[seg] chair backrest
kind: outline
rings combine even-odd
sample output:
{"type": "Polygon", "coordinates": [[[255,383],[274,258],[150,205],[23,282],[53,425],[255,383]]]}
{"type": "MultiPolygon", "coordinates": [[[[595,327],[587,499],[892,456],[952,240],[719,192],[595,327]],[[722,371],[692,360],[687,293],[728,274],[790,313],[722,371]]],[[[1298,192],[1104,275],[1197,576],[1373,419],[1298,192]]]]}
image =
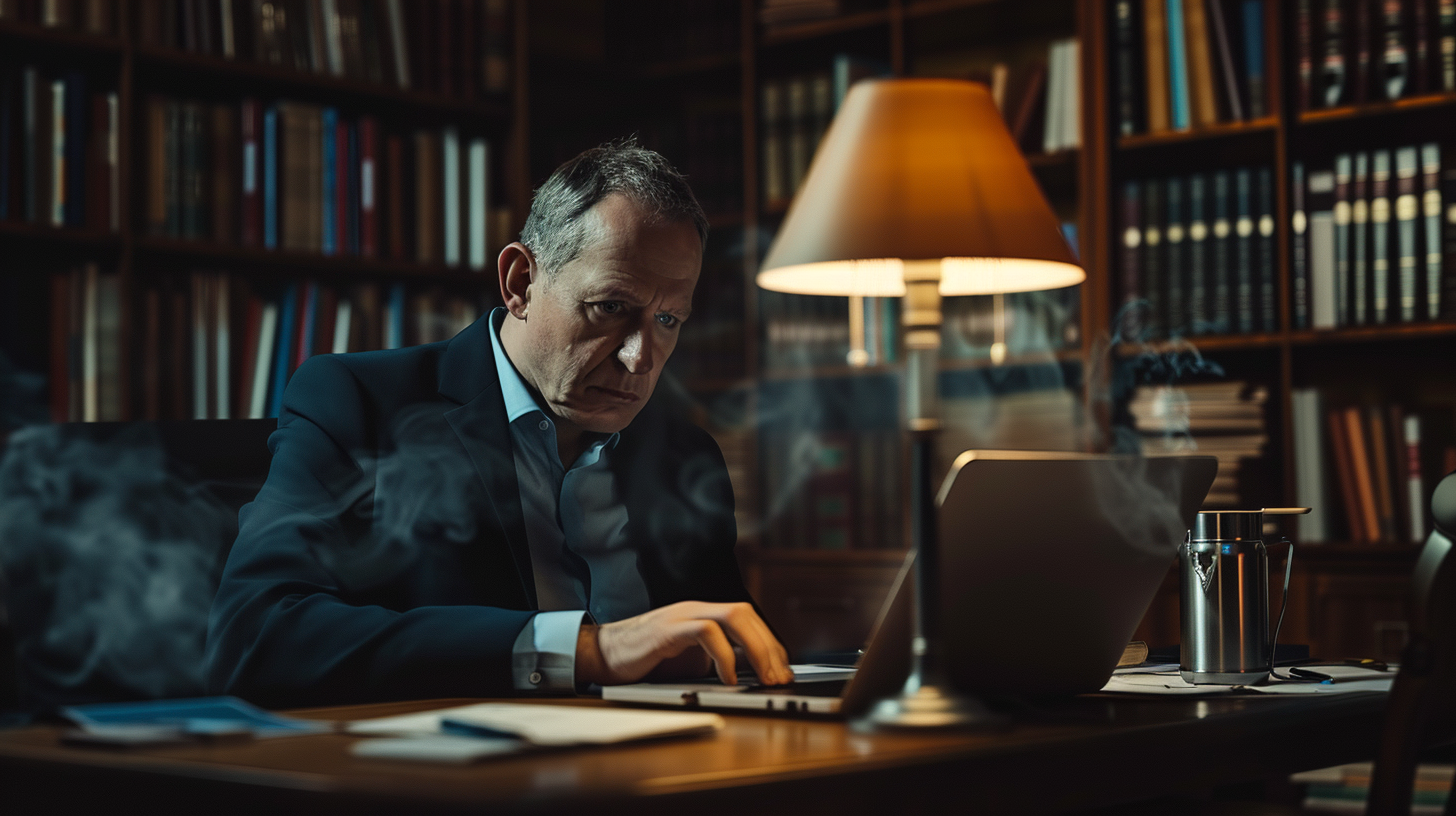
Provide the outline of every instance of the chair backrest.
{"type": "MultiPolygon", "coordinates": [[[[1432,499],[1433,530],[1420,553],[1413,575],[1413,609],[1410,640],[1391,691],[1367,804],[1369,816],[1403,816],[1410,813],[1417,765],[1423,748],[1456,740],[1456,644],[1456,540],[1456,472],[1439,482],[1432,499]]],[[[1446,814],[1456,813],[1456,798],[1448,794],[1446,814]]]]}
{"type": "Polygon", "coordinates": [[[258,493],[272,459],[266,443],[275,419],[135,423],[83,423],[29,427],[13,433],[0,449],[0,563],[5,581],[0,587],[0,622],[9,632],[0,631],[0,661],[0,706],[42,711],[56,705],[202,693],[200,663],[207,613],[226,554],[237,534],[237,511],[258,493]],[[14,639],[13,651],[5,648],[6,637],[14,639]]]}

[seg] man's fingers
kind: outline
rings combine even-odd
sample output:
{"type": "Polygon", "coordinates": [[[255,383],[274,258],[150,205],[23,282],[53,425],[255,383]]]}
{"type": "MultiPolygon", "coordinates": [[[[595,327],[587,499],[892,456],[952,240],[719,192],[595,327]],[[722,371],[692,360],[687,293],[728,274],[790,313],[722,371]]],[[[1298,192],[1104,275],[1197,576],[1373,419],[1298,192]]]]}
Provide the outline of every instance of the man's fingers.
{"type": "Polygon", "coordinates": [[[711,657],[716,667],[718,678],[726,685],[737,685],[736,662],[732,646],[719,625],[714,620],[693,620],[695,631],[695,640],[711,657]]]}
{"type": "Polygon", "coordinates": [[[730,637],[742,645],[752,667],[763,683],[771,685],[779,685],[792,681],[793,675],[788,666],[787,654],[751,605],[744,603],[715,605],[722,617],[718,618],[730,637]]]}

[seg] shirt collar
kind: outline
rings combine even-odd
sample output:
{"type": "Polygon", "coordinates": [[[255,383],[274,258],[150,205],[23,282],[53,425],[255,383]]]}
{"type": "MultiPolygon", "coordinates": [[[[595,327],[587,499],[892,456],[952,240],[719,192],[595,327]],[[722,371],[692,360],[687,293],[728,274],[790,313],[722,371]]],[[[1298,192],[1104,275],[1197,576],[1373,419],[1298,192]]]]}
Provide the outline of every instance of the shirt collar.
{"type": "MultiPolygon", "coordinates": [[[[499,333],[508,313],[506,309],[497,306],[490,314],[490,336],[493,354],[508,419],[512,423],[519,418],[537,412],[554,425],[554,420],[535,400],[503,348],[499,333]]],[[[613,449],[618,445],[620,433],[613,433],[609,435],[592,435],[599,438],[588,448],[587,453],[595,453],[604,445],[609,449],[613,449]]],[[[597,456],[590,457],[594,463],[597,456]]]]}

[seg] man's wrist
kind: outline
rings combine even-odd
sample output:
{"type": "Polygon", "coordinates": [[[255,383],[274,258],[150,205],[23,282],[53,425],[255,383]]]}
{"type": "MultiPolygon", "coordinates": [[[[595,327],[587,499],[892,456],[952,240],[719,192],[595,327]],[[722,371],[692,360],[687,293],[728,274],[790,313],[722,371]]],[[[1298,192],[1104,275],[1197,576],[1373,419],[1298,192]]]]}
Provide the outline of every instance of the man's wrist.
{"type": "Polygon", "coordinates": [[[599,683],[604,674],[602,670],[603,661],[598,640],[598,625],[583,620],[578,632],[575,660],[575,683],[579,689],[595,683],[599,683]]]}

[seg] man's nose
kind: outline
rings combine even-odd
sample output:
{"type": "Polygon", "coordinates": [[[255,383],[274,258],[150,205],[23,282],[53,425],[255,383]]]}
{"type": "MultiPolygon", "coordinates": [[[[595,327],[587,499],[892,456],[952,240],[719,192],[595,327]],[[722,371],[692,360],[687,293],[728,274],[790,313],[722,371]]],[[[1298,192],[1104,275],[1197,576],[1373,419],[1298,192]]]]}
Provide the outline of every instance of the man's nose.
{"type": "Polygon", "coordinates": [[[652,327],[640,325],[626,337],[617,354],[618,358],[629,372],[635,375],[650,373],[654,367],[656,354],[653,346],[652,327]]]}

